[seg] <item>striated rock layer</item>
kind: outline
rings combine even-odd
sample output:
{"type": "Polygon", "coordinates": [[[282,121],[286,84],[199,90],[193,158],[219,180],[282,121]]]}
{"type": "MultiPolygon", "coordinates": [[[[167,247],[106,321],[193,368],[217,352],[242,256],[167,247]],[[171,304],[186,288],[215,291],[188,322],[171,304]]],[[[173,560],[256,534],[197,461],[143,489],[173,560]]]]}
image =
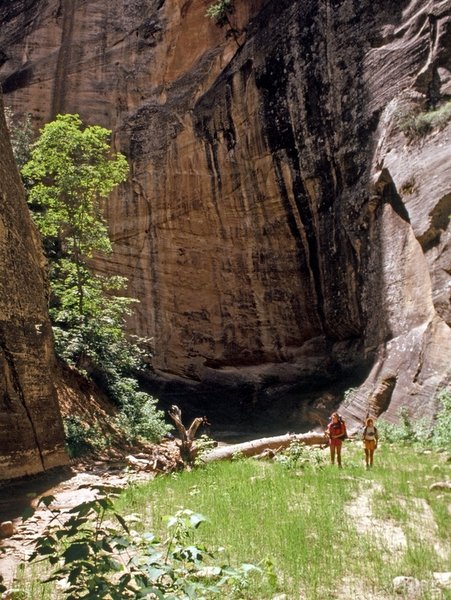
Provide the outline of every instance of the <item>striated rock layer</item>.
{"type": "Polygon", "coordinates": [[[47,311],[47,285],[44,259],[37,231],[32,225],[22,186],[9,142],[0,94],[0,333],[0,480],[32,474],[67,462],[62,424],[53,383],[55,367],[52,334],[47,311]]]}
{"type": "Polygon", "coordinates": [[[17,112],[30,112],[39,123],[60,112],[79,112],[84,119],[113,129],[115,146],[129,157],[132,176],[106,209],[115,246],[112,258],[96,260],[97,269],[128,276],[130,293],[141,301],[129,330],[151,340],[153,382],[160,395],[181,402],[181,396],[216,409],[223,400],[228,413],[235,407],[241,416],[258,407],[270,412],[281,406],[293,423],[308,420],[340,401],[345,386],[355,386],[342,405],[349,419],[361,420],[368,410],[394,419],[400,406],[407,405],[418,415],[434,414],[436,390],[446,384],[451,354],[449,290],[450,286],[449,215],[451,211],[450,124],[412,142],[398,128],[399,115],[406,110],[422,111],[451,99],[451,2],[447,0],[324,0],[235,1],[233,21],[239,33],[229,37],[205,17],[206,0],[77,0],[39,0],[33,3],[13,0],[1,2],[0,74],[8,104],[17,112]]]}

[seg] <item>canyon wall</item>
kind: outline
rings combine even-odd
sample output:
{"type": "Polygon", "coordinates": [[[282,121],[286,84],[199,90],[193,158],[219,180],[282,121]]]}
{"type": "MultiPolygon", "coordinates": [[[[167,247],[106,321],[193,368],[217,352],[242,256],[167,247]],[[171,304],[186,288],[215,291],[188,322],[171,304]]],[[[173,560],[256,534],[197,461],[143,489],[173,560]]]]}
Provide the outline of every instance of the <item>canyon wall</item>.
{"type": "Polygon", "coordinates": [[[441,105],[451,99],[451,2],[447,0],[323,0],[235,1],[234,36],[205,17],[207,0],[40,0],[0,0],[0,76],[8,105],[17,113],[31,113],[36,125],[49,120],[59,112],[78,112],[88,123],[98,123],[113,130],[113,146],[128,156],[132,176],[105,208],[115,249],[112,257],[96,259],[97,269],[129,278],[129,293],[140,301],[129,331],[149,340],[152,370],[149,384],[163,398],[208,409],[214,407],[242,418],[258,409],[271,414],[279,407],[294,426],[341,402],[348,419],[358,421],[369,411],[394,419],[404,404],[420,417],[434,414],[436,391],[448,382],[451,353],[449,292],[450,288],[449,216],[451,212],[450,123],[411,141],[399,128],[400,115],[441,105]],[[345,387],[354,389],[342,399],[345,387]]]}
{"type": "Polygon", "coordinates": [[[0,480],[31,474],[66,463],[68,459],[65,449],[63,429],[53,382],[55,367],[52,332],[47,309],[47,285],[45,264],[38,233],[32,225],[21,182],[13,156],[3,113],[3,103],[0,95],[0,334],[0,480]]]}

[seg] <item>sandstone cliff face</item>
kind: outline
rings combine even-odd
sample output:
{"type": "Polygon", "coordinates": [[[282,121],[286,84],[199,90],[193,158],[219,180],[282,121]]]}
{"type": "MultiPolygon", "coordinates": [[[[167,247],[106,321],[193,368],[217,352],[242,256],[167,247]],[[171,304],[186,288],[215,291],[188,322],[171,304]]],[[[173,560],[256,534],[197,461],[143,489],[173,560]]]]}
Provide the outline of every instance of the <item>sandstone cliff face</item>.
{"type": "MultiPolygon", "coordinates": [[[[213,405],[223,398],[231,406],[272,406],[291,390],[333,390],[322,398],[325,410],[341,396],[336,383],[353,377],[357,389],[345,402],[348,418],[360,419],[369,409],[393,419],[403,403],[419,414],[433,414],[435,390],[444,383],[451,353],[449,293],[450,126],[411,144],[397,126],[398,109],[408,104],[417,109],[449,98],[451,1],[392,0],[262,1],[236,1],[235,23],[242,32],[237,44],[203,16],[209,3],[202,0],[99,0],[95,1],[43,0],[29,4],[15,0],[1,3],[0,73],[8,103],[18,112],[30,111],[39,122],[50,119],[56,112],[79,112],[84,119],[113,128],[115,146],[129,156],[133,176],[106,209],[116,250],[111,260],[97,260],[97,268],[129,277],[130,293],[141,301],[130,330],[152,340],[152,362],[161,395],[188,394],[213,405]]],[[[290,396],[291,418],[310,418],[298,391],[290,396]]]]}
{"type": "Polygon", "coordinates": [[[37,232],[32,225],[22,186],[12,153],[3,113],[3,106],[0,95],[0,331],[0,480],[35,473],[67,462],[62,425],[52,379],[55,368],[52,335],[47,310],[47,285],[44,260],[37,232]]]}

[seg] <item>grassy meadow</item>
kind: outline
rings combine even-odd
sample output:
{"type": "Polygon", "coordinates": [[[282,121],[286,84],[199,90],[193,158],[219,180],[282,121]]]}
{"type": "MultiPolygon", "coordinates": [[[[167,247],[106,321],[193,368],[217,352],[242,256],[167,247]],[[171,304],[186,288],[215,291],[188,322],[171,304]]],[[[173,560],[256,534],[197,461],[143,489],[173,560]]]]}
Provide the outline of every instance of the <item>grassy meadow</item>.
{"type": "MultiPolygon", "coordinates": [[[[206,546],[213,554],[212,564],[228,563],[235,566],[245,562],[259,566],[261,571],[251,576],[248,586],[238,594],[222,597],[252,600],[305,600],[413,598],[410,593],[400,594],[393,590],[393,579],[398,576],[411,576],[423,582],[420,594],[414,597],[427,600],[451,598],[450,592],[433,585],[433,573],[451,571],[450,543],[451,539],[449,491],[430,489],[430,485],[450,478],[451,463],[447,452],[415,449],[411,446],[382,443],[376,452],[374,469],[365,470],[362,443],[348,440],[343,448],[343,469],[330,465],[327,449],[298,448],[274,461],[260,461],[252,459],[217,462],[188,471],[160,477],[145,484],[129,486],[115,502],[117,511],[123,515],[134,513],[138,516],[135,528],[140,531],[150,531],[163,538],[167,535],[164,517],[184,508],[202,514],[208,519],[196,529],[194,544],[206,546]]],[[[52,585],[41,586],[42,568],[32,564],[23,571],[17,584],[34,600],[54,600],[65,597],[52,585]]]]}
{"type": "MultiPolygon", "coordinates": [[[[143,486],[132,486],[123,493],[119,502],[119,510],[138,513],[148,529],[163,534],[162,517],[174,513],[183,506],[204,515],[209,519],[198,531],[199,540],[209,548],[224,547],[232,563],[249,562],[263,567],[263,576],[255,577],[245,597],[260,600],[284,593],[288,600],[347,598],[393,598],[392,579],[401,574],[430,582],[433,573],[450,570],[450,531],[449,497],[446,492],[428,490],[431,484],[449,477],[451,466],[445,453],[417,451],[407,446],[382,445],[376,452],[374,469],[365,471],[361,442],[345,442],[343,453],[343,470],[328,464],[328,450],[306,449],[294,457],[275,463],[252,460],[214,463],[202,468],[157,479],[143,486]]],[[[422,598],[433,597],[426,584],[422,598]]]]}

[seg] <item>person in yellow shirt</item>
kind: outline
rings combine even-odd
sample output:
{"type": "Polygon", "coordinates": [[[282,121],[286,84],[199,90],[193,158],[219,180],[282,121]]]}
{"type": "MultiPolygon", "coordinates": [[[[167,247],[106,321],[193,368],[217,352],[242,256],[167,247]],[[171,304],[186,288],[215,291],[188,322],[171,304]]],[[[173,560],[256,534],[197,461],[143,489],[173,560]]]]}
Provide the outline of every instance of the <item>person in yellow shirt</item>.
{"type": "Polygon", "coordinates": [[[374,424],[374,420],[370,417],[366,418],[365,426],[363,432],[363,441],[365,453],[365,460],[367,469],[373,466],[373,462],[374,452],[377,447],[379,438],[378,431],[374,424]]]}

